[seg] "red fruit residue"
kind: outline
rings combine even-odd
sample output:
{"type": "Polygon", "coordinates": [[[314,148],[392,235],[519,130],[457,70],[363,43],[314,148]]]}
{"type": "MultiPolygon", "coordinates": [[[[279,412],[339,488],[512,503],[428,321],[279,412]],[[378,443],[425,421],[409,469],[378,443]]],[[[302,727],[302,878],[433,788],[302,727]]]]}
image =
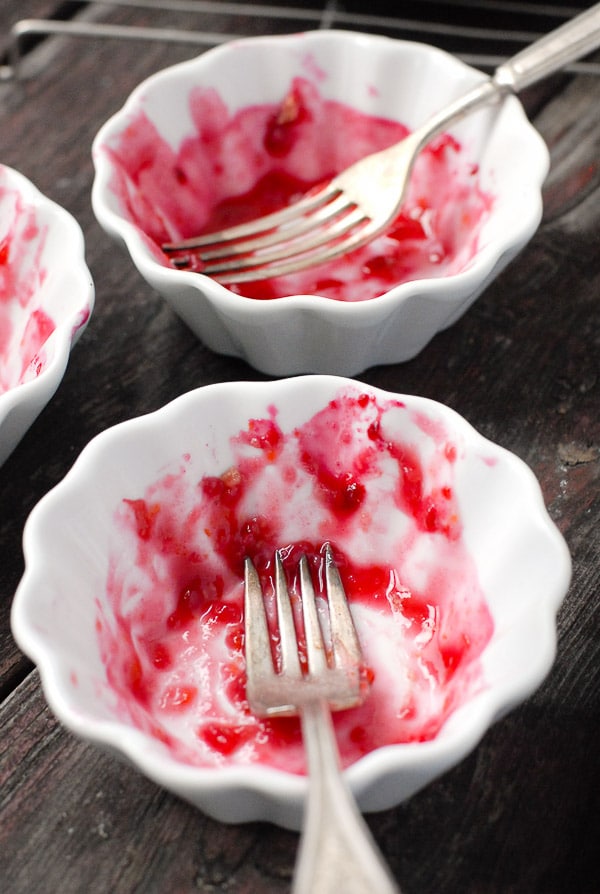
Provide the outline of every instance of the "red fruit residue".
{"type": "Polygon", "coordinates": [[[300,136],[298,129],[308,125],[313,118],[307,106],[304,102],[298,82],[288,93],[279,107],[268,120],[263,142],[266,152],[270,155],[277,158],[287,155],[293,148],[300,136]]]}
{"type": "Polygon", "coordinates": [[[197,697],[198,691],[197,686],[185,686],[175,685],[166,689],[162,696],[160,704],[161,710],[168,712],[182,711],[189,709],[197,697]]]}
{"type": "Polygon", "coordinates": [[[42,255],[47,233],[37,225],[35,208],[26,205],[16,191],[0,185],[0,204],[2,211],[2,224],[0,230],[0,394],[40,374],[46,362],[46,356],[43,348],[55,328],[55,322],[48,313],[39,306],[41,290],[47,273],[42,262],[42,255]]]}
{"type": "MultiPolygon", "coordinates": [[[[316,84],[305,78],[295,78],[279,104],[253,105],[231,113],[215,90],[196,88],[190,94],[190,111],[195,130],[174,150],[162,137],[143,111],[130,121],[118,144],[110,150],[115,170],[112,185],[126,216],[154,243],[156,257],[168,266],[171,262],[159,249],[163,242],[221,229],[288,205],[367,154],[385,148],[407,136],[407,128],[398,122],[366,115],[346,105],[322,97],[316,84]]],[[[259,301],[294,294],[318,294],[339,301],[365,301],[405,281],[448,275],[462,270],[477,250],[478,234],[494,200],[479,187],[479,171],[460,144],[449,135],[442,135],[419,155],[401,212],[384,235],[345,257],[293,275],[230,287],[234,291],[259,301]]],[[[192,260],[192,268],[201,273],[202,263],[192,260]]]]}
{"type": "Polygon", "coordinates": [[[107,587],[97,629],[109,681],[126,718],[167,743],[176,758],[197,765],[264,763],[296,772],[304,772],[304,754],[297,719],[265,720],[252,716],[245,695],[243,605],[243,561],[248,554],[259,571],[269,601],[273,591],[273,553],[280,548],[294,604],[298,606],[298,560],[306,553],[318,591],[323,590],[323,542],[330,542],[353,610],[365,654],[364,682],[370,691],[364,705],[335,715],[337,737],[345,766],[379,745],[433,739],[452,711],[483,684],[478,659],[494,628],[472,560],[463,541],[460,509],[456,497],[455,478],[462,451],[439,423],[393,399],[379,400],[357,388],[341,389],[334,400],[296,429],[282,430],[274,407],[262,418],[253,418],[231,441],[231,464],[219,475],[196,474],[193,454],[142,493],[125,498],[119,508],[107,587]]]}
{"type": "Polygon", "coordinates": [[[226,757],[230,756],[244,744],[248,742],[254,735],[254,731],[251,727],[242,725],[211,724],[207,724],[199,729],[198,734],[198,738],[204,742],[210,749],[226,757]]]}

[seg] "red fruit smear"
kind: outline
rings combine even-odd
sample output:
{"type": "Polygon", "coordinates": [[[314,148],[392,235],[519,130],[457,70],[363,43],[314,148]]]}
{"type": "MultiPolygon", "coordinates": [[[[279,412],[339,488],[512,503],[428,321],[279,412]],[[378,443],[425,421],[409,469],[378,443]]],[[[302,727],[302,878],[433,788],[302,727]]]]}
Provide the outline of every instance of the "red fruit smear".
{"type": "Polygon", "coordinates": [[[232,755],[243,744],[249,741],[254,734],[254,730],[250,727],[240,725],[208,724],[199,729],[198,736],[210,749],[219,753],[225,757],[232,755]]]}
{"type": "Polygon", "coordinates": [[[297,142],[299,135],[298,130],[312,120],[312,115],[304,101],[300,86],[298,82],[288,93],[281,105],[268,121],[264,137],[264,146],[269,155],[279,158],[288,154],[297,142]]]}
{"type": "MultiPolygon", "coordinates": [[[[454,478],[462,456],[461,442],[450,438],[440,423],[394,399],[376,399],[358,386],[349,386],[303,424],[283,431],[275,408],[252,420],[230,441],[231,463],[221,474],[208,475],[189,453],[142,493],[125,497],[115,519],[115,543],[97,630],[109,682],[125,718],[166,742],[176,759],[202,766],[262,763],[299,773],[306,769],[298,719],[259,719],[250,712],[245,691],[243,607],[243,563],[247,554],[256,563],[264,589],[270,628],[273,633],[274,553],[280,548],[295,611],[300,611],[298,565],[301,554],[307,556],[318,596],[324,598],[323,543],[329,541],[352,607],[365,655],[363,680],[368,696],[363,705],[334,716],[344,766],[383,744],[433,739],[454,709],[484,684],[478,659],[494,628],[473,562],[464,543],[454,478]]],[[[280,649],[277,635],[270,644],[276,661],[280,649]]],[[[305,663],[303,636],[299,620],[301,656],[305,663]]]]}
{"type": "Polygon", "coordinates": [[[165,670],[172,667],[172,660],[167,647],[161,643],[154,643],[151,647],[150,652],[153,665],[160,670],[165,670]]]}
{"type": "Polygon", "coordinates": [[[55,321],[39,304],[43,296],[42,289],[47,273],[41,260],[46,238],[46,231],[38,227],[35,209],[26,205],[18,193],[0,184],[0,202],[2,206],[2,226],[3,234],[0,238],[0,394],[39,375],[46,365],[45,344],[55,328],[55,321]]]}
{"type": "Polygon", "coordinates": [[[145,500],[137,499],[139,500],[125,500],[124,502],[130,506],[133,511],[138,535],[143,540],[149,540],[151,535],[154,521],[160,507],[156,504],[149,506],[145,500]]]}
{"type": "MultiPolygon", "coordinates": [[[[125,214],[153,243],[153,253],[164,265],[177,264],[177,258],[170,259],[160,251],[162,243],[234,225],[287,206],[366,155],[404,139],[409,130],[400,122],[363,114],[349,106],[324,98],[310,78],[298,78],[282,90],[281,103],[248,106],[232,114],[215,90],[196,88],[190,93],[189,106],[194,129],[175,150],[162,137],[143,111],[130,120],[119,142],[110,151],[115,172],[111,186],[125,214]]],[[[255,300],[269,300],[293,294],[318,294],[338,301],[362,301],[371,299],[406,281],[450,275],[463,269],[477,251],[479,233],[494,201],[479,185],[479,170],[456,139],[444,134],[419,155],[401,211],[382,237],[342,258],[293,275],[230,286],[231,290],[255,300]]],[[[192,255],[190,268],[201,273],[204,264],[192,255]]]]}
{"type": "Polygon", "coordinates": [[[164,693],[161,702],[161,708],[167,712],[187,710],[193,704],[198,694],[197,686],[181,686],[177,685],[168,688],[164,693]]]}

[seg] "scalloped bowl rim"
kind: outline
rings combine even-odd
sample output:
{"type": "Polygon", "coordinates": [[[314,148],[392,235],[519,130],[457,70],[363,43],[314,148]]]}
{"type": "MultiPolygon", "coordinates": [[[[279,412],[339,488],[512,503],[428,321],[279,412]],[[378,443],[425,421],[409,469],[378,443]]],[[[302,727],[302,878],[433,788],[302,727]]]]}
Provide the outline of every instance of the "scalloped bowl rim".
{"type": "Polygon", "coordinates": [[[45,344],[52,343],[52,350],[48,362],[34,378],[16,385],[0,394],[0,453],[7,449],[6,457],[11,453],[19,439],[10,448],[2,444],[2,427],[12,411],[21,407],[30,408],[31,419],[29,425],[57,390],[66,370],[72,348],[87,326],[94,308],[95,292],[90,272],[85,260],[85,241],[80,225],[66,209],[48,197],[24,175],[15,169],[2,163],[0,167],[7,175],[7,185],[18,189],[20,195],[31,205],[44,209],[51,214],[55,225],[60,227],[68,240],[69,248],[65,250],[65,268],[78,277],[81,296],[78,306],[59,319],[54,319],[55,327],[45,344]]]}
{"type": "MultiPolygon", "coordinates": [[[[383,45],[388,44],[422,50],[447,63],[451,60],[455,67],[483,79],[483,74],[445,51],[423,42],[403,40],[378,35],[334,29],[293,34],[235,39],[212,48],[198,56],[157,72],[139,84],[131,93],[122,107],[103,125],[94,139],[92,151],[96,172],[92,192],[92,202],[96,216],[106,229],[123,240],[135,264],[156,282],[177,285],[187,283],[197,287],[200,279],[215,303],[227,297],[227,307],[235,312],[255,316],[285,313],[289,310],[306,309],[332,316],[371,317],[376,310],[387,311],[398,304],[402,298],[435,290],[439,299],[450,284],[460,288],[460,292],[470,292],[472,287],[485,280],[503,255],[525,242],[537,227],[542,215],[541,187],[549,168],[549,153],[542,138],[522,114],[531,130],[532,144],[536,144],[536,163],[532,168],[525,213],[515,221],[511,235],[504,241],[491,243],[479,249],[467,267],[461,271],[438,278],[428,278],[401,283],[383,294],[363,302],[342,302],[318,295],[292,295],[266,301],[259,301],[239,295],[202,273],[179,270],[161,265],[151,254],[138,227],[111,209],[105,200],[105,193],[110,191],[109,183],[111,167],[100,147],[107,142],[110,136],[120,130],[122,120],[137,107],[143,96],[164,79],[202,70],[214,55],[234,51],[237,46],[248,43],[269,45],[300,38],[326,41],[351,40],[383,45]]],[[[520,106],[517,96],[508,96],[505,101],[520,106]]]]}
{"type": "MultiPolygon", "coordinates": [[[[306,786],[305,778],[263,766],[202,768],[180,763],[146,734],[119,721],[96,720],[73,705],[61,682],[61,672],[65,659],[57,655],[55,646],[36,631],[35,608],[43,571],[38,556],[43,554],[44,530],[69,494],[87,489],[86,476],[101,457],[118,453],[120,444],[130,439],[143,443],[148,432],[166,429],[176,420],[183,418],[191,405],[200,406],[228,392],[251,390],[273,402],[298,388],[341,385],[359,387],[377,395],[390,396],[390,392],[339,376],[309,375],[266,382],[229,382],[204,386],[183,395],[150,414],[125,421],[100,433],[86,446],[64,479],[42,498],[26,521],[23,539],[25,570],[12,606],[11,623],[16,642],[38,667],[45,696],[54,713],[66,727],[79,736],[125,756],[146,775],[224,822],[269,819],[289,828],[297,828],[306,786]],[[225,797],[225,792],[236,799],[235,807],[225,797]],[[244,797],[248,795],[250,802],[244,806],[244,797]]],[[[493,722],[536,690],[553,664],[556,648],[556,613],[569,587],[572,562],[565,542],[546,511],[539,483],[527,465],[517,456],[484,437],[454,410],[428,398],[395,394],[437,414],[465,436],[465,443],[484,446],[503,462],[527,492],[530,511],[555,553],[553,587],[543,600],[527,608],[526,624],[536,626],[536,648],[527,652],[528,669],[517,678],[508,674],[504,682],[484,689],[455,711],[436,739],[426,742],[385,746],[367,754],[346,770],[347,779],[365,809],[383,809],[403,799],[464,758],[476,745],[493,722]],[[382,777],[417,772],[416,782],[408,794],[381,803],[381,793],[370,800],[370,790],[382,777]]]]}

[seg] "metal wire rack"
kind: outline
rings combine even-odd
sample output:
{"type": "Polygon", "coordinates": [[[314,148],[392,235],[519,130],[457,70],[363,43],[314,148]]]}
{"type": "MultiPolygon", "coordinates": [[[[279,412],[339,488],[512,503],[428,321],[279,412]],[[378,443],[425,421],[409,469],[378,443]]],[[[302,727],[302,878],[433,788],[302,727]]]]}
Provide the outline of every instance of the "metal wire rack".
{"type": "MultiPolygon", "coordinates": [[[[19,76],[23,57],[41,41],[58,34],[75,38],[175,42],[205,49],[250,33],[275,33],[320,28],[340,28],[386,34],[395,37],[426,41],[454,53],[471,65],[490,70],[524,46],[582,9],[570,3],[553,5],[527,0],[418,0],[401,4],[401,15],[389,16],[387,2],[356,0],[307,0],[301,7],[292,0],[275,5],[256,4],[250,1],[226,2],[219,0],[81,0],[58,4],[55,14],[49,18],[25,18],[11,25],[0,66],[0,79],[9,80],[19,76]],[[143,23],[117,23],[111,19],[119,9],[142,16],[143,23]],[[168,24],[147,23],[149,13],[168,17],[168,24]],[[204,30],[198,26],[213,22],[214,29],[204,30]],[[361,11],[368,5],[370,12],[361,11]]],[[[572,72],[600,75],[600,62],[593,59],[571,65],[572,72]]]]}

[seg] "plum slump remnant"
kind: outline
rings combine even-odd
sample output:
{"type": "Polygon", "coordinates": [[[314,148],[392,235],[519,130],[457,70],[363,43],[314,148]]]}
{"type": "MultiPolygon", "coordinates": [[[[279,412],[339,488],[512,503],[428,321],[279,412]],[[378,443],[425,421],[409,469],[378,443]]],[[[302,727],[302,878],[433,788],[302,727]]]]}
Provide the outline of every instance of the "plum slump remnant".
{"type": "MultiPolygon", "coordinates": [[[[173,150],[143,111],[136,114],[111,151],[115,169],[112,186],[128,218],[149,238],[157,260],[168,266],[171,262],[158,248],[164,242],[212,231],[268,213],[289,203],[367,154],[389,146],[405,137],[408,131],[402,123],[363,114],[348,106],[322,97],[314,84],[296,77],[281,104],[252,105],[231,113],[214,89],[195,88],[190,95],[190,112],[194,130],[173,150]]],[[[478,168],[457,141],[445,133],[433,142],[418,158],[402,210],[385,235],[345,257],[293,275],[230,286],[231,290],[255,299],[270,299],[296,294],[315,294],[350,303],[374,298],[403,282],[458,273],[476,253],[479,230],[494,200],[480,188],[478,168]]],[[[201,271],[200,262],[191,268],[201,271]]]]}
{"type": "Polygon", "coordinates": [[[492,634],[493,622],[463,537],[460,512],[455,492],[455,475],[463,450],[460,439],[450,438],[441,424],[411,410],[398,400],[376,397],[357,388],[342,388],[333,400],[299,427],[285,431],[273,406],[230,440],[231,460],[219,474],[194,473],[194,456],[185,454],[143,493],[127,495],[117,510],[106,590],[98,600],[97,630],[109,685],[123,718],[163,741],[178,760],[200,766],[259,763],[302,774],[306,766],[297,718],[266,720],[253,717],[246,702],[243,643],[243,559],[248,554],[257,566],[266,590],[272,593],[273,553],[282,547],[291,588],[296,592],[296,568],[300,553],[306,553],[319,582],[323,542],[330,542],[349,598],[365,654],[370,693],[362,706],[334,715],[344,765],[385,744],[424,741],[434,738],[451,713],[485,683],[478,658],[492,634]]]}

